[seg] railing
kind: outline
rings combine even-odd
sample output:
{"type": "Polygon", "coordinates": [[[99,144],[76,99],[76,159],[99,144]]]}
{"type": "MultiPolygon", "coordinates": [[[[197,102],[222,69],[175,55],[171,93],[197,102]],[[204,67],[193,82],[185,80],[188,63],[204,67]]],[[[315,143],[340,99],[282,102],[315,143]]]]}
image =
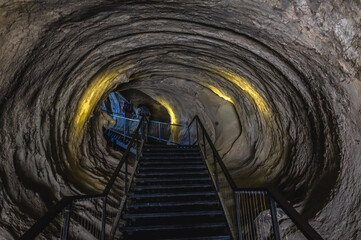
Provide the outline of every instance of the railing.
{"type": "MultiPolygon", "coordinates": [[[[184,126],[182,125],[156,121],[152,120],[148,120],[148,125],[144,129],[146,137],[152,139],[161,143],[165,143],[178,144],[178,142],[174,142],[171,138],[172,128],[180,128],[184,126]]],[[[130,138],[128,132],[132,130],[137,124],[140,120],[138,119],[128,118],[123,115],[116,113],[106,113],[111,116],[116,120],[116,125],[112,128],[118,132],[122,135],[124,142],[128,138],[130,138]]]]}
{"type": "Polygon", "coordinates": [[[188,126],[189,145],[198,144],[200,148],[207,167],[219,196],[224,211],[233,239],[245,240],[250,239],[307,239],[318,240],[322,238],[278,192],[277,190],[268,187],[264,188],[238,188],[234,182],[217,151],[213,143],[198,116],[195,116],[188,126]]]}
{"type": "Polygon", "coordinates": [[[141,119],[120,161],[108,182],[102,194],[92,195],[68,196],[64,197],[31,227],[20,239],[24,240],[33,239],[102,239],[119,239],[121,234],[117,226],[123,222],[120,217],[128,195],[128,191],[131,185],[142,149],[145,140],[141,138],[140,129],[144,119],[141,119]],[[134,149],[135,154],[131,154],[131,149],[134,149]]]}

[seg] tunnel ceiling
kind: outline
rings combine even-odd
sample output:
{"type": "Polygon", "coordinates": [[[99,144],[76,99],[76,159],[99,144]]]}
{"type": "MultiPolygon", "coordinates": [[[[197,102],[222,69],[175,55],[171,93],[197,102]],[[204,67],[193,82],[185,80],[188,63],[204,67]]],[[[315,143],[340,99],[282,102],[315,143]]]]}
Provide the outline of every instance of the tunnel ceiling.
{"type": "Polygon", "coordinates": [[[1,180],[0,203],[1,214],[0,237],[8,239],[16,238],[62,196],[101,191],[120,155],[107,148],[101,132],[104,116],[100,112],[101,104],[111,92],[117,89],[142,91],[165,107],[173,123],[186,124],[197,114],[202,119],[233,177],[240,186],[275,185],[326,239],[352,239],[360,235],[358,223],[361,212],[359,205],[361,167],[360,163],[361,61],[361,10],[359,1],[314,1],[304,0],[282,1],[83,1],[54,1],[43,2],[21,1],[1,1],[0,6],[0,128],[0,166],[1,180]]]}

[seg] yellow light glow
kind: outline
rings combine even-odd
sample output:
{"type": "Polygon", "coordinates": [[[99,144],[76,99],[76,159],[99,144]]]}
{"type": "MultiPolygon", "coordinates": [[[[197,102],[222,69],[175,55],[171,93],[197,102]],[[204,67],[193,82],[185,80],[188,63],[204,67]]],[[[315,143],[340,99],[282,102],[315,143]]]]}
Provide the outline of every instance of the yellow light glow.
{"type": "Polygon", "coordinates": [[[177,124],[177,122],[178,122],[174,112],[172,108],[168,102],[166,100],[162,99],[157,99],[157,100],[160,104],[166,108],[170,116],[171,120],[171,124],[177,124]]]}
{"type": "Polygon", "coordinates": [[[77,104],[74,117],[71,123],[71,126],[69,132],[69,137],[68,146],[69,148],[67,160],[69,171],[68,177],[79,184],[87,190],[92,189],[97,192],[103,190],[104,184],[95,177],[92,173],[82,166],[80,164],[78,152],[79,152],[79,147],[83,138],[85,124],[88,119],[103,96],[118,83],[128,81],[128,78],[122,73],[134,66],[130,66],[124,67],[117,67],[108,69],[96,75],[87,87],[83,92],[77,104]]]}
{"type": "Polygon", "coordinates": [[[113,81],[119,74],[119,71],[107,71],[99,76],[94,80],[91,83],[82,95],[78,103],[74,118],[73,125],[75,131],[75,135],[76,139],[79,139],[81,133],[82,133],[84,125],[86,121],[89,117],[91,113],[101,97],[109,88],[113,81]]]}
{"type": "MultiPolygon", "coordinates": [[[[163,99],[157,99],[157,100],[160,104],[166,108],[170,116],[171,122],[171,124],[178,124],[178,121],[172,107],[170,106],[169,102],[163,99]]],[[[174,142],[178,142],[179,138],[180,131],[179,127],[173,126],[171,127],[172,141],[174,142]]]]}
{"type": "Polygon", "coordinates": [[[218,70],[212,69],[210,70],[218,74],[229,81],[233,83],[250,96],[253,100],[257,106],[260,111],[265,115],[263,116],[269,117],[270,115],[270,110],[265,100],[250,83],[246,81],[246,80],[235,74],[224,70],[218,70]]]}
{"type": "Polygon", "coordinates": [[[206,87],[208,88],[217,95],[227,101],[232,103],[233,104],[234,104],[233,100],[228,96],[223,93],[218,89],[215,87],[211,85],[207,84],[206,87]]]}

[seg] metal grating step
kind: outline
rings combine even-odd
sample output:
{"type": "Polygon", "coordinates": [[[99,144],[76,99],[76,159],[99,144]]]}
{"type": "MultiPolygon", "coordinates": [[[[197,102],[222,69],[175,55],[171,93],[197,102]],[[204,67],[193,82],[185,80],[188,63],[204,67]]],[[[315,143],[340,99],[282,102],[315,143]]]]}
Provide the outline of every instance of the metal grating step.
{"type": "Polygon", "coordinates": [[[190,172],[188,171],[184,172],[184,171],[179,172],[175,171],[177,172],[149,172],[139,173],[138,172],[137,177],[158,176],[172,176],[176,177],[183,176],[208,176],[208,173],[205,171],[190,172]]]}
{"type": "Polygon", "coordinates": [[[159,178],[161,177],[155,178],[140,178],[140,177],[135,179],[135,183],[138,184],[145,184],[164,183],[170,183],[168,184],[175,183],[181,183],[179,184],[186,182],[206,182],[204,181],[210,182],[211,180],[208,176],[204,177],[197,177],[187,176],[189,177],[175,178],[159,178]]]}
{"type": "Polygon", "coordinates": [[[146,207],[153,208],[160,207],[158,208],[167,207],[174,207],[185,206],[183,207],[190,206],[199,206],[206,205],[213,206],[217,206],[220,204],[218,200],[214,200],[210,201],[208,200],[204,200],[202,201],[194,201],[174,202],[158,202],[138,203],[133,203],[129,204],[127,208],[129,209],[133,208],[137,209],[138,208],[144,208],[146,207]]]}
{"type": "Polygon", "coordinates": [[[207,216],[211,216],[209,217],[216,216],[222,216],[223,212],[220,210],[215,210],[211,211],[202,211],[182,212],[165,212],[141,213],[135,214],[137,213],[125,214],[123,216],[124,219],[131,219],[133,220],[141,218],[156,218],[157,220],[160,218],[167,218],[172,217],[170,218],[179,217],[190,217],[207,216]]]}
{"type": "Polygon", "coordinates": [[[208,222],[210,223],[198,224],[177,224],[171,225],[173,224],[168,225],[164,225],[144,226],[132,226],[120,228],[122,232],[123,231],[130,232],[149,231],[170,230],[177,230],[198,229],[202,229],[207,228],[205,229],[211,228],[209,229],[217,228],[221,228],[226,227],[226,223],[224,222],[214,222],[216,223],[208,222]]]}
{"type": "Polygon", "coordinates": [[[206,170],[206,166],[202,165],[194,165],[188,166],[184,165],[176,166],[145,166],[143,165],[139,167],[139,171],[144,171],[144,170],[148,171],[152,171],[169,170],[206,170]]]}
{"type": "Polygon", "coordinates": [[[128,197],[132,199],[149,198],[161,198],[182,197],[196,197],[203,196],[201,197],[212,196],[216,196],[216,193],[212,191],[213,192],[209,192],[189,192],[171,193],[153,193],[137,194],[133,194],[128,197]]]}
{"type": "Polygon", "coordinates": [[[175,189],[179,190],[192,189],[206,188],[210,188],[214,187],[210,184],[176,184],[172,185],[146,185],[138,186],[136,185],[132,187],[132,191],[136,191],[153,190],[162,190],[175,189]]]}
{"type": "Polygon", "coordinates": [[[218,236],[210,236],[198,237],[182,238],[175,238],[159,239],[162,240],[231,240],[231,236],[229,235],[222,235],[218,236]]]}

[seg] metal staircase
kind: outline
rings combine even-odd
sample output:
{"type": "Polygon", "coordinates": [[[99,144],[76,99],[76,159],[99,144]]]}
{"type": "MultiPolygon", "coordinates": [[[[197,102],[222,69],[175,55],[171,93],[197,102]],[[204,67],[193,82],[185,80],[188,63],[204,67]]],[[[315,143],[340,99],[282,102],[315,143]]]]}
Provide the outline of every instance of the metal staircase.
{"type": "MultiPolygon", "coordinates": [[[[229,173],[211,139],[199,118],[196,115],[187,127],[188,145],[154,145],[145,144],[141,128],[145,122],[144,117],[132,131],[131,138],[115,130],[105,131],[104,136],[110,146],[123,154],[111,176],[105,176],[107,183],[102,193],[94,195],[65,196],[31,227],[20,239],[101,239],[191,239],[237,239],[241,240],[250,239],[274,240],[287,239],[304,239],[321,240],[322,238],[277,190],[271,187],[255,188],[238,188],[229,173]],[[122,140],[126,147],[119,145],[122,140]]],[[[163,137],[158,123],[157,142],[167,142],[163,137]]]]}
{"type": "Polygon", "coordinates": [[[139,160],[138,169],[135,176],[135,180],[131,188],[123,219],[127,219],[127,225],[121,228],[124,239],[231,239],[226,220],[221,205],[198,146],[192,146],[176,145],[172,146],[158,145],[146,145],[143,149],[143,157],[139,160]]]}

